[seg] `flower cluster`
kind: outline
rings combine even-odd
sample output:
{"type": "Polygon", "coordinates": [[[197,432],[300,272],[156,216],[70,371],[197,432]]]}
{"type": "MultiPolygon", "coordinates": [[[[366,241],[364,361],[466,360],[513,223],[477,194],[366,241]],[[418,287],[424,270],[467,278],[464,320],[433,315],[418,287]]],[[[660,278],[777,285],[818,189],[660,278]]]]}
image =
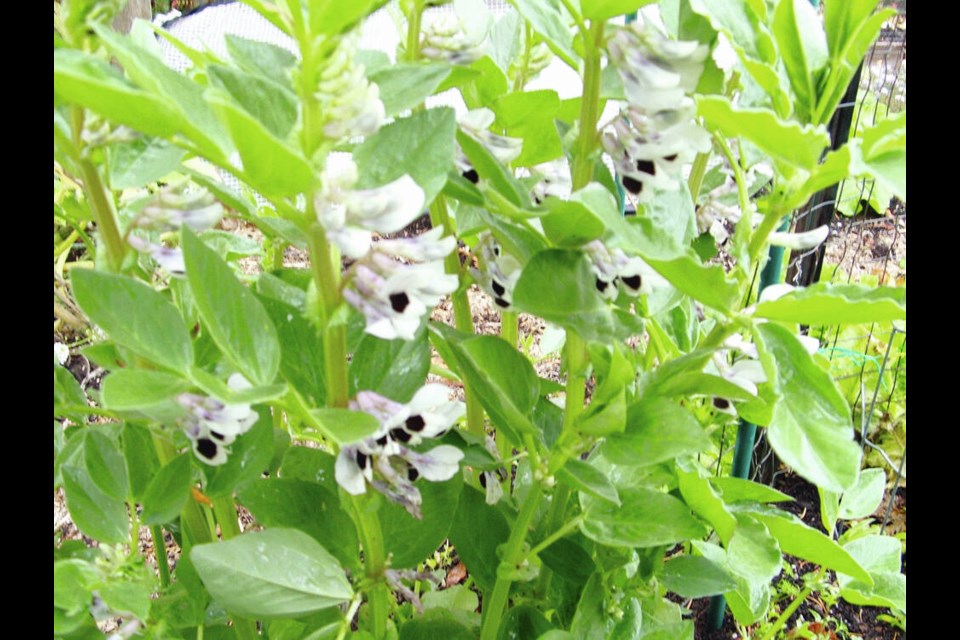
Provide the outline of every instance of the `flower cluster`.
{"type": "Polygon", "coordinates": [[[502,309],[509,309],[512,304],[513,291],[520,276],[522,268],[518,260],[514,257],[505,253],[500,245],[490,233],[482,233],[476,248],[477,256],[477,268],[471,268],[471,275],[483,291],[492,298],[495,304],[502,309]]]}
{"type": "Polygon", "coordinates": [[[335,477],[340,486],[352,495],[364,494],[368,483],[392,501],[402,506],[415,517],[420,518],[421,495],[413,483],[420,477],[433,481],[446,481],[457,473],[463,454],[461,450],[450,445],[439,445],[425,452],[414,451],[411,447],[421,444],[423,440],[440,437],[450,429],[464,412],[463,403],[449,400],[449,388],[439,384],[427,384],[416,393],[408,404],[400,404],[371,391],[360,391],[350,403],[350,408],[368,413],[376,417],[380,423],[378,430],[368,438],[342,448],[335,464],[335,477]]]}
{"type": "Polygon", "coordinates": [[[654,288],[669,284],[641,258],[628,256],[621,250],[617,248],[610,249],[599,240],[594,240],[582,247],[591,261],[591,268],[596,278],[595,283],[597,291],[607,300],[615,300],[621,290],[630,296],[652,293],[654,288]]]}
{"type": "Polygon", "coordinates": [[[323,187],[314,204],[320,224],[325,228],[327,236],[346,256],[356,260],[349,272],[343,294],[347,301],[366,316],[366,332],[384,339],[413,339],[423,316],[440,301],[441,297],[454,291],[458,285],[457,276],[445,274],[442,260],[457,246],[453,236],[442,237],[442,229],[433,229],[417,237],[373,241],[373,232],[392,233],[401,230],[422,213],[425,193],[407,174],[382,187],[367,189],[351,189],[357,179],[357,168],[350,159],[336,167],[329,167],[324,176],[323,187]]]}
{"type": "MultiPolygon", "coordinates": [[[[177,398],[178,402],[188,413],[182,425],[185,433],[192,443],[193,450],[199,459],[210,465],[220,465],[225,463],[230,452],[229,447],[238,436],[248,431],[258,419],[258,414],[252,410],[249,404],[227,404],[215,398],[191,393],[182,393],[177,398]]],[[[231,389],[240,390],[251,387],[250,383],[240,374],[233,374],[228,380],[228,385],[231,389]]]]}
{"type": "Polygon", "coordinates": [[[420,51],[424,58],[452,63],[460,65],[468,65],[482,57],[485,51],[482,41],[477,41],[469,36],[461,19],[453,13],[441,13],[426,18],[421,37],[420,51]]]}
{"type": "MultiPolygon", "coordinates": [[[[458,123],[461,129],[469,136],[480,143],[502,164],[507,165],[518,157],[522,150],[523,139],[515,138],[493,133],[490,129],[495,119],[495,114],[488,108],[473,109],[458,116],[458,123]]],[[[463,176],[475,184],[479,182],[479,176],[458,144],[455,163],[463,176]]]]}
{"type": "Polygon", "coordinates": [[[671,190],[679,187],[680,166],[692,160],[696,153],[710,150],[709,134],[695,123],[696,104],[686,94],[694,91],[709,49],[695,41],[673,41],[660,34],[654,27],[637,22],[618,30],[609,42],[608,48],[612,62],[616,65],[624,85],[629,109],[613,123],[616,134],[604,133],[603,146],[611,156],[627,190],[639,196],[642,201],[649,201],[655,189],[671,190]]]}
{"type": "Polygon", "coordinates": [[[343,39],[338,47],[322,67],[315,96],[320,106],[320,113],[324,117],[323,133],[327,138],[336,141],[346,137],[365,136],[377,131],[385,118],[385,108],[379,96],[379,87],[366,79],[364,66],[355,62],[353,53],[357,48],[354,40],[348,37],[343,39]]]}

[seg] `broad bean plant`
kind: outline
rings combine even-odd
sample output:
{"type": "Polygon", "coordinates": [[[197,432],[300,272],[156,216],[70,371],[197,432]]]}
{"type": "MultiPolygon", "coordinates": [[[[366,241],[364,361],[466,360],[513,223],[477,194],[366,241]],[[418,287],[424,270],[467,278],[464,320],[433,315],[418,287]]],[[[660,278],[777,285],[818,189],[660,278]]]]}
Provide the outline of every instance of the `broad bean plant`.
{"type": "Polygon", "coordinates": [[[849,407],[801,328],[810,325],[905,319],[905,290],[824,284],[756,290],[771,244],[802,252],[825,240],[827,228],[794,235],[781,226],[812,194],[849,176],[875,179],[905,200],[905,117],[887,119],[840,146],[825,128],[888,13],[871,0],[825,0],[819,10],[805,0],[519,0],[497,17],[479,0],[399,0],[386,6],[401,34],[391,55],[358,47],[358,28],[385,0],[245,0],[291,41],[292,48],[226,35],[224,52],[189,47],[155,25],[139,20],[125,36],[109,28],[118,1],[64,0],[54,4],[54,183],[87,259],[67,269],[72,294],[94,337],[82,353],[107,373],[88,399],[65,368],[54,362],[55,488],[62,487],[72,521],[94,545],[55,543],[54,636],[99,637],[97,621],[120,619],[115,637],[194,638],[693,638],[693,623],[677,602],[722,593],[740,625],[764,618],[784,552],[838,573],[850,601],[905,608],[898,541],[870,534],[843,543],[773,506],[787,496],[730,474],[721,434],[739,418],[761,426],[782,462],[835,499],[823,518],[832,527],[865,483],[849,407]],[[520,314],[541,319],[563,363],[558,377],[537,374],[535,346],[517,331],[520,314]],[[578,74],[583,91],[573,98],[530,86],[551,62],[578,74]],[[443,589],[434,570],[454,557],[466,567],[466,582],[443,589]],[[500,315],[500,335],[480,335],[474,321],[478,303],[500,315]],[[183,73],[165,65],[159,42],[170,43],[191,62],[183,73]],[[256,241],[215,228],[225,216],[259,230],[256,241]],[[307,252],[309,268],[284,266],[290,247],[307,252]],[[451,90],[463,108],[432,106],[431,96],[451,90]],[[399,234],[428,210],[429,231],[399,234]],[[140,531],[150,531],[153,551],[141,550],[140,531]],[[252,256],[260,268],[240,268],[240,258],[252,256]]]}

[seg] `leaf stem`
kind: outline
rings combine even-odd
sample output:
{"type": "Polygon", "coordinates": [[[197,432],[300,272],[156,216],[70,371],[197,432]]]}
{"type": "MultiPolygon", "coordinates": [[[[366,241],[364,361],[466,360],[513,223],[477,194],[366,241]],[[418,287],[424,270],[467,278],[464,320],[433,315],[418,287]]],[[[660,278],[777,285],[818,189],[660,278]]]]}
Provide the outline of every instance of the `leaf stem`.
{"type": "Polygon", "coordinates": [[[505,310],[501,312],[501,338],[508,342],[514,348],[518,348],[518,314],[514,311],[505,310]]]}
{"type": "Polygon", "coordinates": [[[597,123],[600,115],[599,102],[601,71],[601,48],[604,30],[605,21],[596,21],[587,29],[581,21],[581,35],[584,40],[584,60],[583,91],[580,115],[578,122],[579,132],[574,149],[574,154],[571,172],[573,190],[576,191],[585,186],[591,181],[594,169],[594,156],[597,145],[597,123]]]}
{"type": "Polygon", "coordinates": [[[527,556],[528,558],[536,555],[557,541],[570,533],[580,525],[584,519],[584,514],[580,514],[557,529],[551,534],[544,539],[528,552],[527,556]]]}
{"type": "MultiPolygon", "coordinates": [[[[504,547],[501,566],[513,568],[517,566],[524,560],[526,555],[523,548],[530,524],[539,507],[543,495],[541,483],[533,483],[514,524],[507,542],[504,547]]],[[[498,570],[496,583],[489,599],[484,602],[480,640],[496,640],[513,580],[498,570]]]]}
{"type": "Polygon", "coordinates": [[[168,588],[170,584],[170,574],[165,541],[161,527],[158,525],[151,525],[150,531],[154,547],[154,554],[159,576],[160,584],[162,590],[168,588]]]}

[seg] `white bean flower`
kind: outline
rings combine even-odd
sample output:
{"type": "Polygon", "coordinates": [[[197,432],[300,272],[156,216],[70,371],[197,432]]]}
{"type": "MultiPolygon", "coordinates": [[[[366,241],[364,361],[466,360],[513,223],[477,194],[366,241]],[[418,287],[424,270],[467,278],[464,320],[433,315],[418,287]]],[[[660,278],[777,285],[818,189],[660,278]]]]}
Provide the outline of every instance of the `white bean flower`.
{"type": "Polygon", "coordinates": [[[621,250],[617,248],[610,249],[599,240],[594,240],[583,247],[591,262],[591,269],[596,277],[595,286],[601,296],[609,300],[616,300],[620,291],[632,296],[652,293],[655,288],[668,286],[668,282],[642,259],[638,257],[629,257],[621,250]]]}
{"type": "Polygon", "coordinates": [[[401,404],[370,391],[360,391],[350,404],[350,408],[371,414],[379,420],[381,426],[371,436],[342,448],[335,464],[335,477],[340,486],[351,495],[365,494],[368,483],[392,501],[402,506],[415,517],[420,518],[421,495],[413,483],[420,477],[430,481],[445,481],[453,477],[459,470],[464,452],[450,445],[440,445],[426,451],[417,451],[411,448],[422,443],[426,439],[439,437],[452,427],[464,413],[463,403],[449,400],[449,388],[438,384],[428,384],[421,388],[407,404],[401,404]]]}
{"type": "MultiPolygon", "coordinates": [[[[202,461],[210,465],[220,465],[225,463],[230,452],[228,447],[241,435],[247,432],[257,422],[258,416],[248,403],[228,404],[216,398],[190,393],[182,393],[177,398],[178,402],[188,413],[182,424],[185,433],[191,442],[194,453],[202,461]]],[[[233,374],[228,380],[228,386],[235,390],[250,388],[250,384],[241,374],[233,374]]]]}
{"type": "Polygon", "coordinates": [[[491,234],[483,233],[475,250],[477,254],[477,267],[470,270],[473,277],[479,286],[494,302],[500,309],[509,309],[512,304],[513,291],[522,272],[522,268],[518,260],[505,252],[501,246],[491,234]]]}

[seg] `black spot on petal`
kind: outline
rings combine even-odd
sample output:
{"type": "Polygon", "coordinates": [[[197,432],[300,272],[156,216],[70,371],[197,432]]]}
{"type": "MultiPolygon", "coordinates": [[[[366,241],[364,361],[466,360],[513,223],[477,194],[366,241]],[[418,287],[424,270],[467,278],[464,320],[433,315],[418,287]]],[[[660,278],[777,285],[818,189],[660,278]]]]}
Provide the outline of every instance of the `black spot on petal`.
{"type": "Polygon", "coordinates": [[[405,422],[405,425],[408,430],[416,433],[422,431],[425,426],[425,422],[420,415],[409,416],[405,422]]]}
{"type": "Polygon", "coordinates": [[[208,438],[201,438],[197,440],[196,451],[202,456],[208,460],[212,460],[216,458],[219,448],[219,444],[208,438]]]}
{"type": "Polygon", "coordinates": [[[505,287],[495,280],[491,280],[491,287],[492,289],[498,297],[502,297],[505,292],[505,287]]]}
{"type": "Polygon", "coordinates": [[[410,441],[412,437],[412,435],[403,429],[398,427],[391,430],[390,435],[394,440],[399,442],[406,443],[410,441]]]}
{"type": "Polygon", "coordinates": [[[358,450],[355,457],[357,464],[362,470],[368,466],[369,458],[366,454],[358,450]]]}
{"type": "Polygon", "coordinates": [[[678,156],[678,154],[672,154],[663,158],[667,161],[672,162],[676,160],[678,156]]]}
{"type": "Polygon", "coordinates": [[[402,292],[390,294],[389,299],[393,310],[398,313],[402,313],[406,309],[410,302],[409,298],[406,293],[402,292]]]}
{"type": "Polygon", "coordinates": [[[637,275],[625,276],[621,276],[620,279],[621,281],[633,290],[636,291],[640,289],[642,282],[641,276],[638,273],[637,275]]]}
{"type": "Polygon", "coordinates": [[[597,290],[602,293],[608,288],[609,282],[603,280],[599,278],[596,278],[595,285],[597,290]]]}
{"type": "Polygon", "coordinates": [[[715,397],[713,400],[713,406],[718,409],[723,410],[727,410],[730,406],[730,402],[723,398],[715,397]]]}
{"type": "Polygon", "coordinates": [[[221,442],[225,440],[225,436],[224,435],[214,431],[211,431],[210,434],[212,436],[221,442]]]}
{"type": "Polygon", "coordinates": [[[480,474],[479,478],[479,482],[481,486],[485,489],[487,485],[486,473],[485,472],[480,474]]]}
{"type": "Polygon", "coordinates": [[[622,183],[625,189],[631,193],[637,195],[641,192],[643,187],[643,183],[629,176],[622,176],[622,183]]]}
{"type": "Polygon", "coordinates": [[[656,170],[654,162],[650,160],[644,160],[642,159],[637,161],[636,166],[637,170],[648,174],[652,176],[656,174],[656,170]]]}
{"type": "Polygon", "coordinates": [[[380,438],[379,437],[376,441],[379,446],[383,446],[387,445],[388,437],[389,436],[385,435],[380,438]]]}
{"type": "Polygon", "coordinates": [[[494,302],[500,307],[504,309],[505,309],[509,308],[510,304],[509,302],[504,299],[500,297],[496,297],[495,299],[494,297],[494,302]]]}
{"type": "Polygon", "coordinates": [[[471,168],[463,173],[463,177],[472,183],[476,185],[479,181],[479,175],[475,169],[471,168]]]}
{"type": "Polygon", "coordinates": [[[408,478],[412,483],[417,480],[419,476],[419,471],[413,466],[409,467],[407,472],[408,478]]]}

